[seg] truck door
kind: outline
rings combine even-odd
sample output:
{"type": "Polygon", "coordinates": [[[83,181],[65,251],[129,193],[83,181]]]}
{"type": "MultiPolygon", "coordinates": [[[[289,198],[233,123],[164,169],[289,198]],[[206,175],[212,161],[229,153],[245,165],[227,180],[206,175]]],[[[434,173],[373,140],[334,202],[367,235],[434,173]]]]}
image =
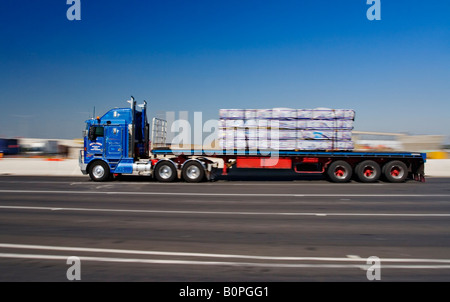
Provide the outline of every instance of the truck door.
{"type": "Polygon", "coordinates": [[[98,156],[103,154],[104,146],[104,126],[94,125],[89,127],[89,134],[86,141],[87,147],[87,153],[92,154],[98,156]]]}
{"type": "Polygon", "coordinates": [[[105,126],[105,157],[109,159],[119,159],[122,157],[123,151],[123,129],[125,128],[118,126],[105,126]]]}

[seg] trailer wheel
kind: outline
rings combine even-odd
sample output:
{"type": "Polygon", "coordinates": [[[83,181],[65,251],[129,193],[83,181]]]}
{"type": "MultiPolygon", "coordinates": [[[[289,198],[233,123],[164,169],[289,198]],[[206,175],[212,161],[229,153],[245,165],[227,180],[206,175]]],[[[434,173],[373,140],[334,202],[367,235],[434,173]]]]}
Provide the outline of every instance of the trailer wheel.
{"type": "Polygon", "coordinates": [[[174,181],[177,176],[177,172],[175,167],[174,166],[174,165],[169,162],[162,162],[157,165],[154,172],[155,174],[156,179],[161,182],[170,182],[174,181]]]}
{"type": "Polygon", "coordinates": [[[205,172],[203,166],[198,162],[194,161],[190,161],[184,165],[182,172],[182,176],[185,181],[191,183],[197,183],[203,181],[203,180],[205,176],[205,172]]]}
{"type": "Polygon", "coordinates": [[[102,161],[96,161],[90,165],[89,170],[89,175],[91,179],[92,180],[98,182],[104,181],[110,178],[110,170],[108,164],[102,161]]]}
{"type": "Polygon", "coordinates": [[[381,174],[381,169],[379,165],[374,161],[370,160],[366,160],[358,164],[355,169],[355,173],[359,180],[362,182],[366,183],[375,182],[380,178],[381,174]]]}
{"type": "Polygon", "coordinates": [[[386,180],[390,182],[397,183],[404,182],[406,179],[408,175],[408,169],[406,165],[406,164],[401,161],[393,161],[386,163],[383,167],[383,173],[386,180]]]}
{"type": "Polygon", "coordinates": [[[333,182],[340,183],[349,182],[352,176],[352,167],[348,163],[344,161],[339,160],[330,164],[327,170],[327,175],[329,179],[333,182]]]}

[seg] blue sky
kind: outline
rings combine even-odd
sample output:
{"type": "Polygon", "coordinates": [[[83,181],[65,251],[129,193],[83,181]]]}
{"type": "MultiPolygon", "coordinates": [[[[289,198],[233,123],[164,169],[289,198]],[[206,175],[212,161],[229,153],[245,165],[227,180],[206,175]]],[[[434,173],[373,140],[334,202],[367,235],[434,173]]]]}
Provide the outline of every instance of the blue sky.
{"type": "Polygon", "coordinates": [[[65,15],[69,7],[64,0],[0,0],[0,137],[76,138],[81,136],[84,120],[91,116],[94,105],[98,115],[111,108],[125,106],[131,94],[139,102],[145,99],[151,104],[149,117],[168,111],[189,111],[191,117],[195,111],[202,111],[205,120],[218,118],[219,108],[270,108],[275,107],[310,108],[323,107],[356,109],[355,130],[438,134],[450,136],[450,1],[381,0],[381,21],[368,21],[366,0],[317,1],[313,0],[281,1],[187,0],[129,1],[81,0],[81,21],[69,21],[65,15]]]}

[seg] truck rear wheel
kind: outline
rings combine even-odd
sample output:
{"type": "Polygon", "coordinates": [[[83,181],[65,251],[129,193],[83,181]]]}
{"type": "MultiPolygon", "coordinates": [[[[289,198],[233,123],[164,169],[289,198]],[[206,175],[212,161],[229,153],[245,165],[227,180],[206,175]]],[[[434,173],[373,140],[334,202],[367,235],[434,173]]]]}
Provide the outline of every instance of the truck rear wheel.
{"type": "Polygon", "coordinates": [[[374,161],[370,160],[366,160],[358,164],[355,169],[355,173],[359,180],[362,182],[366,183],[375,182],[380,178],[381,174],[381,169],[379,165],[374,161]]]}
{"type": "Polygon", "coordinates": [[[205,174],[203,166],[198,162],[194,161],[190,161],[185,164],[183,168],[182,173],[183,178],[186,182],[195,183],[201,182],[204,178],[205,174]]]}
{"type": "Polygon", "coordinates": [[[89,171],[89,175],[91,179],[91,180],[99,182],[109,179],[110,175],[110,170],[108,164],[102,161],[96,161],[90,165],[89,171]]]}
{"type": "Polygon", "coordinates": [[[386,180],[390,182],[397,183],[404,182],[406,179],[408,175],[408,169],[406,165],[406,164],[401,161],[393,161],[386,163],[383,168],[383,173],[386,180]]]}
{"type": "Polygon", "coordinates": [[[163,182],[170,182],[174,181],[177,176],[177,172],[175,167],[174,166],[174,165],[169,162],[162,162],[157,165],[154,172],[155,173],[155,177],[158,181],[163,182]]]}
{"type": "Polygon", "coordinates": [[[333,182],[340,183],[349,182],[352,176],[352,167],[347,162],[340,160],[339,160],[330,164],[327,170],[327,175],[329,179],[333,182]]]}

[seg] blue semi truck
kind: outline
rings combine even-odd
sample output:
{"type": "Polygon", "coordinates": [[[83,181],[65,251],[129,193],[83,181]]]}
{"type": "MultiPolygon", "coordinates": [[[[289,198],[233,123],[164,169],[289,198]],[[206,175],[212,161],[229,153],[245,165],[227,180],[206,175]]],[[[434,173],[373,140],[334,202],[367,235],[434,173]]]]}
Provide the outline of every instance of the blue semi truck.
{"type": "Polygon", "coordinates": [[[199,182],[213,179],[219,170],[217,158],[223,160],[222,175],[226,175],[230,169],[281,169],[290,170],[300,174],[322,174],[330,181],[340,183],[347,182],[353,179],[367,183],[376,182],[380,179],[389,182],[403,182],[408,179],[425,181],[424,165],[426,161],[426,153],[404,152],[367,152],[320,150],[315,151],[293,150],[222,150],[172,149],[165,143],[167,122],[154,117],[151,130],[147,117],[147,104],[136,105],[136,101],[131,97],[130,107],[112,109],[102,116],[87,120],[84,135],[84,148],[80,151],[79,163],[82,173],[89,176],[94,181],[106,181],[116,176],[128,174],[148,175],[161,182],[171,182],[179,179],[188,182],[199,182]]]}

